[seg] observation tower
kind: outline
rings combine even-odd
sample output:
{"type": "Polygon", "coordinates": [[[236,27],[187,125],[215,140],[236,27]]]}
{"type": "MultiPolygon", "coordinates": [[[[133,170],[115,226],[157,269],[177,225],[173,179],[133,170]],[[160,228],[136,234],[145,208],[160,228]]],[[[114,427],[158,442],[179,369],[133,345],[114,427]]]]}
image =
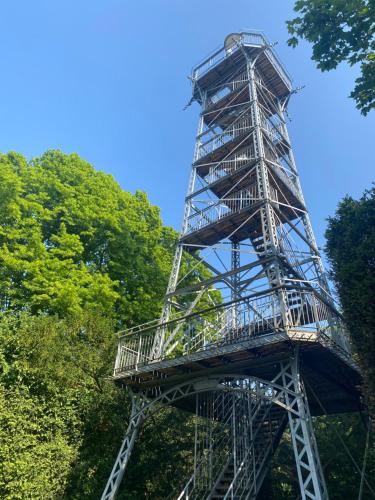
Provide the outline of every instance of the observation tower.
{"type": "Polygon", "coordinates": [[[271,459],[285,429],[289,425],[302,499],[329,499],[310,415],[358,411],[360,374],[351,356],[344,325],[332,298],[304,199],[285,120],[286,109],[293,90],[291,80],[263,33],[242,32],[228,35],[223,46],[194,68],[191,75],[192,98],[200,107],[199,123],[180,236],[175,255],[161,318],[129,330],[120,338],[113,379],[130,390],[133,404],[129,426],[102,498],[107,500],[115,497],[142,422],[164,405],[171,405],[195,414],[194,466],[191,475],[173,499],[256,499],[270,466],[271,459]]]}

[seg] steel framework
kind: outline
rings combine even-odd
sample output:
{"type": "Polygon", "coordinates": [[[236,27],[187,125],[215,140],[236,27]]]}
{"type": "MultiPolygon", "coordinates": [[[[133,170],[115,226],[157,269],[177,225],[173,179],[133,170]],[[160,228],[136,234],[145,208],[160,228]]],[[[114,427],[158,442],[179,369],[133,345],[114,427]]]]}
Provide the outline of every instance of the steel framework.
{"type": "Polygon", "coordinates": [[[319,458],[303,378],[322,393],[331,412],[353,411],[358,408],[358,371],[351,358],[344,327],[331,295],[303,196],[285,120],[286,107],[293,92],[291,80],[263,34],[243,32],[229,35],[223,46],[195,68],[191,77],[193,89],[192,97],[201,107],[192,168],[185,204],[183,223],[160,319],[132,329],[120,338],[114,378],[129,387],[132,392],[133,408],[128,430],[103,495],[102,500],[114,498],[125,470],[138,430],[144,419],[163,405],[174,405],[195,413],[197,421],[194,448],[194,470],[177,499],[253,499],[257,496],[285,426],[289,423],[302,499],[327,499],[328,495],[319,458]]]}

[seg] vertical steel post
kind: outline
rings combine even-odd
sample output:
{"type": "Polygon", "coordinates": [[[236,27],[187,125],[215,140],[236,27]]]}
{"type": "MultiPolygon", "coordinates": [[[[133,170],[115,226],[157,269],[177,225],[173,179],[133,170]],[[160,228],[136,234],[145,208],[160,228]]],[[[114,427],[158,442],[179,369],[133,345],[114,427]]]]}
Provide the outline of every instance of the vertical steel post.
{"type": "Polygon", "coordinates": [[[279,287],[277,294],[279,299],[280,307],[284,328],[288,328],[289,324],[289,317],[287,307],[287,301],[285,291],[280,288],[284,283],[283,277],[280,271],[280,266],[277,257],[279,248],[274,212],[271,203],[271,196],[267,165],[265,161],[265,154],[263,140],[262,124],[258,100],[255,67],[255,61],[248,60],[247,68],[249,83],[249,92],[251,104],[251,110],[252,122],[255,132],[254,142],[255,150],[257,176],[258,196],[263,203],[260,209],[263,240],[264,244],[264,251],[274,256],[274,260],[267,273],[271,286],[279,287]]]}
{"type": "MultiPolygon", "coordinates": [[[[231,298],[233,302],[240,297],[239,288],[240,280],[240,276],[238,270],[240,267],[240,243],[235,240],[231,242],[231,270],[236,272],[232,276],[231,282],[232,286],[231,293],[231,298]]],[[[239,326],[239,322],[238,303],[234,302],[232,306],[232,328],[235,330],[239,326]]]]}
{"type": "Polygon", "coordinates": [[[322,467],[321,465],[306,394],[300,374],[299,365],[300,367],[298,351],[296,351],[296,355],[288,362],[283,364],[282,369],[282,375],[283,385],[289,392],[285,391],[286,404],[294,411],[288,411],[288,416],[296,465],[302,500],[328,500],[328,492],[326,486],[322,467]],[[292,396],[289,391],[293,392],[292,396]]]}

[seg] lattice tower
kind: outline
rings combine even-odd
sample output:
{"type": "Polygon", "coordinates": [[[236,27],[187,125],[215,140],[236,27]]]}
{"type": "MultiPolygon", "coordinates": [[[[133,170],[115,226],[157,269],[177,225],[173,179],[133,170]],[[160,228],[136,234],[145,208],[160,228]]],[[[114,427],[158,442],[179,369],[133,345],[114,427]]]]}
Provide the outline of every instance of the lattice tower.
{"type": "Polygon", "coordinates": [[[253,499],[257,497],[284,429],[289,424],[302,499],[328,499],[327,492],[311,421],[311,414],[321,414],[323,405],[327,413],[359,410],[359,372],[352,360],[344,327],[331,295],[305,203],[286,125],[286,109],[293,90],[291,80],[262,33],[243,32],[229,35],[222,46],[192,71],[192,98],[201,108],[191,173],[185,205],[182,229],[175,255],[161,318],[133,329],[120,338],[114,378],[132,391],[133,410],[128,430],[102,498],[113,498],[121,482],[139,427],[145,418],[164,405],[173,405],[195,413],[194,471],[184,487],[172,499],[253,499]],[[312,396],[319,392],[321,406],[312,396]]]}

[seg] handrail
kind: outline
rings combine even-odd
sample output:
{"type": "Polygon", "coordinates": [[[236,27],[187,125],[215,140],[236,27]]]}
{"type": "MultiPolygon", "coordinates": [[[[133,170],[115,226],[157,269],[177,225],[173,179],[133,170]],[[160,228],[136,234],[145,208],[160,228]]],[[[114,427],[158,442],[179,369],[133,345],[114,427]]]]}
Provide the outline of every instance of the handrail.
{"type": "MultiPolygon", "coordinates": [[[[242,485],[243,481],[246,476],[242,476],[238,484],[236,484],[239,477],[248,461],[248,458],[252,450],[250,446],[245,454],[245,455],[233,478],[233,479],[223,499],[224,500],[229,500],[229,494],[231,494],[231,498],[238,498],[233,496],[236,492],[242,485]],[[236,491],[233,490],[236,488],[236,491]]],[[[269,446],[268,446],[264,446],[264,442],[262,442],[261,452],[258,454],[256,464],[257,465],[260,463],[262,465],[272,443],[274,437],[272,432],[267,443],[269,446]]],[[[260,431],[262,425],[270,414],[273,408],[273,404],[267,401],[267,406],[266,411],[260,420],[257,424],[257,427],[253,436],[254,441],[260,431]]],[[[260,398],[254,417],[257,414],[265,403],[266,402],[260,398]]],[[[258,475],[260,470],[252,470],[252,473],[247,477],[246,485],[248,485],[253,474],[258,475]]]]}
{"type": "MultiPolygon", "coordinates": [[[[195,486],[195,482],[197,481],[197,471],[201,470],[202,468],[207,462],[209,458],[208,456],[202,456],[200,460],[198,465],[191,476],[188,482],[176,500],[181,500],[184,498],[191,500],[191,495],[195,486]],[[193,489],[189,491],[190,487],[193,482],[193,489]]],[[[214,444],[215,449],[224,450],[225,446],[229,444],[231,437],[229,433],[223,432],[219,434],[220,440],[214,444]]],[[[223,423],[224,425],[228,423],[228,421],[231,417],[230,413],[229,416],[223,423]]],[[[232,455],[226,457],[228,463],[232,455]]],[[[217,462],[214,467],[217,469],[219,465],[217,462]]],[[[220,461],[225,463],[225,459],[220,461]]]]}
{"type": "MultiPolygon", "coordinates": [[[[197,479],[197,473],[206,463],[208,459],[208,456],[203,456],[198,465],[186,484],[184,488],[176,500],[180,500],[187,499],[192,500],[193,497],[191,496],[194,492],[195,482],[197,479]],[[189,488],[193,485],[192,489],[189,488]]],[[[210,491],[213,491],[218,483],[222,474],[230,462],[233,458],[233,452],[226,456],[217,455],[220,460],[217,460],[214,466],[215,470],[214,475],[216,479],[209,487],[210,491]]],[[[230,433],[227,434],[219,432],[220,439],[216,441],[213,445],[215,449],[222,450],[231,442],[232,437],[230,433]]],[[[264,400],[260,399],[257,403],[252,417],[256,417],[264,406],[264,400]]],[[[232,418],[232,413],[229,412],[225,420],[221,424],[225,425],[229,423],[232,418]]],[[[267,407],[267,412],[262,417],[258,424],[263,423],[270,410],[272,404],[267,407]]],[[[228,401],[227,407],[231,406],[232,402],[228,401]]],[[[254,438],[259,430],[259,426],[256,430],[254,438]]],[[[200,500],[202,496],[200,491],[200,495],[199,500],[200,500]]]]}
{"type": "Polygon", "coordinates": [[[254,184],[245,189],[241,189],[226,197],[214,201],[209,205],[193,213],[189,216],[186,230],[184,236],[199,230],[228,216],[230,216],[243,210],[244,209],[249,207],[260,200],[257,190],[257,186],[254,184]]]}
{"type": "MultiPolygon", "coordinates": [[[[160,322],[160,318],[139,325],[130,329],[124,331],[128,332],[119,338],[123,339],[139,332],[143,333],[148,331],[151,329],[150,324],[154,322],[154,326],[165,326],[174,324],[178,322],[184,321],[194,317],[198,317],[215,310],[222,309],[227,306],[231,306],[237,303],[266,296],[273,292],[277,292],[281,287],[287,290],[312,293],[320,299],[322,299],[322,295],[310,287],[305,286],[301,286],[296,289],[295,286],[289,285],[282,286],[284,287],[279,286],[272,289],[257,292],[238,298],[226,302],[219,305],[209,307],[186,315],[183,314],[179,317],[177,317],[163,323],[160,322]]],[[[342,318],[336,310],[333,311],[338,317],[342,318]]],[[[120,330],[119,334],[123,332],[120,330]]]]}
{"type": "Polygon", "coordinates": [[[286,85],[291,89],[292,81],[290,75],[284,67],[279,58],[272,49],[268,40],[263,33],[249,32],[239,32],[240,38],[236,45],[230,50],[223,47],[216,50],[212,53],[203,61],[193,68],[191,77],[193,82],[199,79],[211,69],[228,57],[229,57],[238,50],[240,46],[246,46],[265,47],[265,53],[286,85]]]}
{"type": "Polygon", "coordinates": [[[154,362],[202,351],[282,330],[291,333],[296,330],[301,334],[314,332],[321,335],[323,345],[329,342],[331,347],[349,356],[350,351],[341,317],[323,299],[317,291],[306,287],[283,286],[283,288],[288,305],[288,326],[284,325],[280,307],[279,289],[265,291],[202,310],[162,323],[158,321],[153,328],[148,323],[145,328],[119,338],[115,369],[115,374],[126,372],[154,362]],[[161,327],[167,339],[172,335],[176,325],[183,323],[183,328],[172,349],[156,358],[152,350],[155,336],[161,327]],[[235,309],[235,321],[233,322],[233,309],[235,309]]]}

